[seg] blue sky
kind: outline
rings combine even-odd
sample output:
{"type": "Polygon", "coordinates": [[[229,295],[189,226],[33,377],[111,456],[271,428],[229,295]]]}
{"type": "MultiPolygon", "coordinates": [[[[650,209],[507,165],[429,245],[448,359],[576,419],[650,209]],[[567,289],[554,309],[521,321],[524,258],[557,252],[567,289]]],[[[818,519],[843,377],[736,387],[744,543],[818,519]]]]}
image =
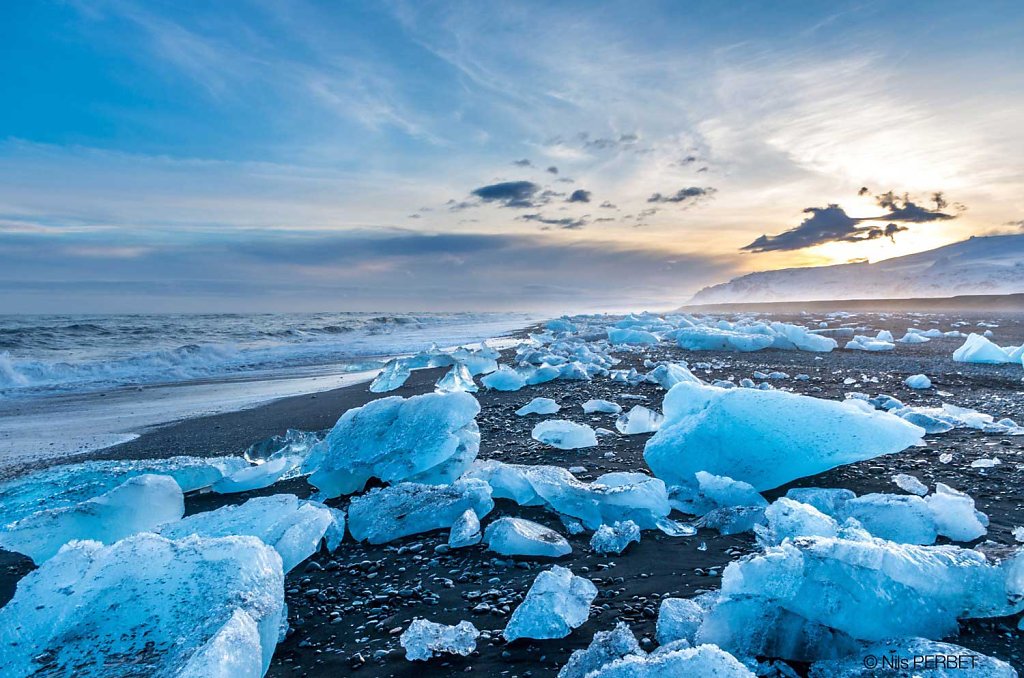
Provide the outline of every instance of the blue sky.
{"type": "Polygon", "coordinates": [[[672,306],[702,287],[750,270],[884,258],[935,247],[973,234],[1013,231],[1024,217],[1024,55],[1024,5],[1012,2],[778,2],[480,3],[263,1],[211,3],[101,1],[5,3],[0,12],[0,311],[516,309],[584,310],[672,306]]]}

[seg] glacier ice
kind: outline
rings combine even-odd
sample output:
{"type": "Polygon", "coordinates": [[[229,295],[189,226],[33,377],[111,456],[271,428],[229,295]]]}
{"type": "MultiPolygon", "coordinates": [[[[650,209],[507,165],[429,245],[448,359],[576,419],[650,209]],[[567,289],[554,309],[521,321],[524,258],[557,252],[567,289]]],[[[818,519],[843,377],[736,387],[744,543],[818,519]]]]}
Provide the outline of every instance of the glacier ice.
{"type": "Polygon", "coordinates": [[[585,678],[604,666],[616,660],[629,655],[644,655],[635,636],[626,623],[620,622],[610,631],[600,631],[595,634],[588,648],[574,651],[567,662],[559,671],[558,678],[585,678]]]}
{"type": "Polygon", "coordinates": [[[285,574],[319,550],[321,543],[326,543],[328,550],[334,551],[343,539],[345,528],[344,514],[317,502],[302,500],[288,493],[272,496],[253,498],[240,505],[228,505],[211,511],[194,514],[176,522],[165,524],[158,531],[163,537],[178,540],[193,534],[202,537],[252,536],[273,547],[281,557],[285,574]]]}
{"type": "Polygon", "coordinates": [[[917,477],[907,474],[897,474],[892,477],[893,482],[901,489],[911,494],[923,496],[929,492],[927,488],[917,477]]]}
{"type": "Polygon", "coordinates": [[[810,487],[808,488],[792,488],[787,492],[786,497],[795,501],[813,506],[817,510],[827,515],[837,515],[848,500],[857,497],[853,491],[842,488],[822,488],[810,487]]]}
{"type": "Polygon", "coordinates": [[[305,456],[297,454],[276,456],[261,463],[237,471],[218,480],[212,487],[212,491],[221,494],[228,494],[244,492],[268,487],[287,476],[291,475],[302,466],[305,456]]]}
{"type": "Polygon", "coordinates": [[[646,381],[658,384],[663,388],[667,390],[679,383],[687,382],[696,383],[702,383],[686,366],[675,363],[666,363],[656,367],[645,376],[646,381]]]}
{"type": "Polygon", "coordinates": [[[503,517],[490,523],[485,530],[483,538],[489,549],[503,555],[557,558],[571,553],[572,549],[566,539],[556,532],[542,525],[525,519],[510,517],[503,517]]]}
{"type": "Polygon", "coordinates": [[[184,496],[178,484],[169,476],[147,474],[133,477],[107,492],[74,505],[40,510],[0,528],[0,547],[29,556],[37,565],[54,556],[63,545],[73,540],[91,540],[106,544],[110,544],[135,533],[152,530],[162,523],[180,519],[184,512],[184,496]]]}
{"type": "Polygon", "coordinates": [[[448,546],[452,548],[461,548],[478,544],[482,540],[481,525],[479,519],[476,513],[473,509],[466,509],[451,527],[448,542],[448,546]]]}
{"type": "Polygon", "coordinates": [[[583,403],[582,408],[585,413],[602,413],[617,414],[622,412],[622,407],[615,403],[606,400],[592,399],[583,403]]]}
{"type": "Polygon", "coordinates": [[[914,495],[900,495],[873,493],[851,499],[844,504],[842,516],[856,519],[872,535],[891,541],[907,544],[934,544],[937,534],[935,522],[928,504],[924,499],[914,495]]]}
{"type": "Polygon", "coordinates": [[[570,569],[555,566],[548,570],[540,573],[533,582],[523,601],[513,612],[503,633],[504,638],[510,642],[520,638],[545,639],[564,638],[589,618],[591,604],[597,595],[597,588],[590,580],[573,574],[570,569]]]}
{"type": "Polygon", "coordinates": [[[920,441],[923,430],[898,417],[882,412],[861,410],[849,403],[831,401],[774,390],[729,389],[681,383],[671,389],[663,400],[665,423],[646,444],[644,457],[656,476],[676,485],[694,484],[694,472],[702,470],[749,483],[759,490],[769,489],[801,477],[812,475],[842,465],[900,451],[920,441]]]}
{"type": "Polygon", "coordinates": [[[399,637],[400,644],[406,651],[406,659],[412,661],[424,661],[438,655],[446,654],[468,656],[476,649],[476,641],[480,634],[479,630],[470,622],[462,621],[455,625],[447,625],[436,623],[423,619],[414,619],[399,637]]]}
{"type": "Polygon", "coordinates": [[[885,675],[936,678],[956,678],[968,675],[977,678],[1017,678],[1017,671],[1007,663],[954,644],[933,641],[923,638],[898,638],[862,645],[851,657],[819,661],[809,666],[808,678],[875,678],[881,672],[885,675]],[[864,663],[867,656],[878,663],[864,663]]]}
{"type": "Polygon", "coordinates": [[[968,542],[979,538],[987,533],[988,517],[976,510],[974,500],[968,495],[942,483],[936,483],[936,492],[924,498],[931,513],[938,533],[954,541],[968,542]]]}
{"type": "Polygon", "coordinates": [[[514,412],[519,416],[525,416],[531,414],[535,414],[546,415],[556,413],[561,409],[557,402],[550,398],[538,397],[536,398],[514,412]]]}
{"type": "Polygon", "coordinates": [[[411,374],[410,364],[408,360],[400,358],[396,358],[388,361],[378,375],[371,383],[369,390],[375,393],[382,393],[398,389],[407,381],[411,374]]]}
{"type": "Polygon", "coordinates": [[[493,509],[490,486],[481,480],[470,478],[457,480],[449,485],[427,485],[415,483],[403,483],[383,488],[375,488],[363,495],[354,497],[349,505],[348,520],[349,531],[357,541],[367,541],[372,544],[380,544],[411,535],[442,529],[450,529],[467,509],[472,509],[480,519],[493,509]]]}
{"type": "Polygon", "coordinates": [[[639,526],[631,520],[613,522],[611,525],[605,524],[600,526],[593,534],[590,541],[590,547],[593,552],[604,554],[621,554],[629,544],[634,542],[639,543],[641,539],[641,532],[639,526]]]}
{"type": "Polygon", "coordinates": [[[481,379],[481,383],[488,389],[500,391],[518,391],[526,385],[525,378],[517,371],[502,364],[499,369],[487,375],[481,379]]]}
{"type": "Polygon", "coordinates": [[[992,364],[1003,364],[1011,362],[1008,352],[985,337],[972,332],[966,339],[964,344],[954,351],[953,360],[958,362],[992,364]]]}
{"type": "Polygon", "coordinates": [[[436,382],[435,387],[436,391],[442,393],[464,392],[471,393],[476,393],[479,389],[473,379],[473,375],[464,363],[458,362],[451,367],[449,371],[436,382]]]}
{"type": "Polygon", "coordinates": [[[547,420],[537,424],[533,429],[531,434],[532,438],[547,445],[560,449],[567,450],[597,446],[598,442],[594,431],[590,426],[579,424],[566,420],[547,420]]]}
{"type": "Polygon", "coordinates": [[[670,487],[670,498],[673,508],[683,513],[702,516],[716,509],[741,506],[765,507],[768,502],[748,483],[723,476],[717,476],[701,470],[694,474],[696,485],[683,485],[670,487]]]}
{"type": "Polygon", "coordinates": [[[589,674],[586,678],[655,678],[701,676],[707,676],[717,678],[756,678],[754,674],[733,656],[720,648],[710,644],[705,644],[692,648],[674,648],[645,655],[631,654],[612,662],[589,674]]]}
{"type": "Polygon", "coordinates": [[[677,331],[674,335],[677,343],[681,348],[689,350],[709,350],[750,352],[757,351],[770,347],[774,342],[773,337],[762,334],[752,334],[714,328],[702,327],[692,327],[677,331]]]}
{"type": "Polygon", "coordinates": [[[764,513],[766,525],[754,525],[754,531],[761,546],[772,546],[780,544],[785,540],[801,536],[811,536],[834,537],[839,534],[839,525],[834,518],[820,511],[812,505],[799,502],[787,497],[781,497],[767,507],[764,513]]]}
{"type": "Polygon", "coordinates": [[[374,477],[389,483],[406,481],[432,483],[450,482],[461,475],[478,454],[480,437],[475,418],[480,409],[475,397],[466,393],[431,393],[406,399],[395,396],[382,398],[345,412],[324,440],[305,460],[304,470],[313,472],[308,480],[327,498],[359,491],[374,477]]]}
{"type": "Polygon", "coordinates": [[[188,538],[176,542],[147,532],[104,546],[94,541],[75,541],[20,581],[13,599],[0,610],[0,651],[7,675],[73,675],[80,678],[109,678],[113,676],[230,676],[257,678],[266,672],[278,640],[284,613],[284,577],[279,554],[254,537],[188,538]]]}
{"type": "Polygon", "coordinates": [[[833,658],[856,647],[855,641],[874,641],[909,635],[938,639],[957,632],[959,618],[1008,616],[1024,609],[1024,558],[1020,552],[1001,562],[990,561],[982,552],[951,546],[926,546],[899,544],[867,536],[863,531],[845,530],[850,538],[801,537],[767,549],[764,553],[731,563],[724,571],[720,596],[703,620],[697,635],[697,642],[712,642],[740,656],[767,656],[804,661],[833,658]]]}
{"type": "Polygon", "coordinates": [[[931,387],[932,383],[930,379],[925,374],[918,374],[907,377],[904,383],[910,388],[915,389],[927,389],[931,387]]]}
{"type": "Polygon", "coordinates": [[[664,646],[676,641],[683,640],[692,643],[703,618],[704,610],[696,603],[690,599],[678,598],[664,598],[661,603],[658,614],[656,626],[656,637],[659,644],[664,646]]]}
{"type": "Polygon", "coordinates": [[[663,415],[640,405],[636,405],[627,412],[621,414],[616,418],[615,427],[621,434],[631,435],[655,432],[659,429],[664,420],[663,415]]]}
{"type": "Polygon", "coordinates": [[[658,337],[654,334],[645,330],[622,328],[607,328],[608,341],[613,344],[620,345],[653,345],[659,343],[658,337]]]}
{"type": "Polygon", "coordinates": [[[858,350],[870,352],[889,351],[895,349],[895,343],[878,338],[874,338],[861,335],[857,335],[845,345],[845,349],[850,350],[858,350]]]}

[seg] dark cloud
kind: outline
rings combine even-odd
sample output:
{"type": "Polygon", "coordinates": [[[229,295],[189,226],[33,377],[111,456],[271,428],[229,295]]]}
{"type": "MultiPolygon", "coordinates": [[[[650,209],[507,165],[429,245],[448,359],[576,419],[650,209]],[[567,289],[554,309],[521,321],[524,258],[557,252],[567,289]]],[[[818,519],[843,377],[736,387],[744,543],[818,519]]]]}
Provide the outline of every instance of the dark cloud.
{"type": "Polygon", "coordinates": [[[498,203],[505,207],[523,208],[535,206],[530,199],[541,189],[538,185],[528,181],[512,181],[493,184],[475,189],[470,193],[485,202],[498,203]]]}
{"type": "Polygon", "coordinates": [[[558,168],[555,166],[551,166],[547,167],[546,172],[557,175],[559,172],[558,168]]]}
{"type": "Polygon", "coordinates": [[[512,162],[513,165],[521,167],[531,167],[532,165],[531,160],[523,158],[512,162]]]}
{"type": "Polygon", "coordinates": [[[544,217],[539,213],[521,215],[518,219],[525,221],[530,221],[540,223],[549,226],[555,226],[562,229],[571,230],[581,229],[588,224],[586,217],[575,218],[571,217],[555,218],[544,217]]]}
{"type": "Polygon", "coordinates": [[[592,192],[582,189],[577,189],[570,195],[567,201],[572,202],[589,203],[591,198],[592,192]]]}
{"type": "Polygon", "coordinates": [[[750,252],[789,251],[802,249],[830,242],[858,242],[887,237],[893,240],[896,233],[906,231],[907,227],[891,223],[883,227],[875,226],[863,227],[859,224],[867,219],[850,217],[838,204],[831,204],[824,208],[814,207],[803,210],[811,215],[795,228],[774,236],[763,235],[741,249],[750,252]]]}
{"type": "Polygon", "coordinates": [[[956,218],[956,216],[940,211],[949,205],[942,192],[934,192],[930,200],[936,204],[936,208],[932,210],[914,203],[908,194],[897,195],[892,190],[875,196],[876,203],[881,207],[890,211],[871,220],[886,221],[894,221],[914,223],[925,223],[935,221],[948,220],[956,218]]]}
{"type": "Polygon", "coordinates": [[[660,193],[654,193],[648,198],[647,202],[652,203],[677,203],[694,202],[711,197],[717,190],[711,187],[700,187],[692,186],[680,189],[673,194],[669,195],[664,195],[660,193]]]}

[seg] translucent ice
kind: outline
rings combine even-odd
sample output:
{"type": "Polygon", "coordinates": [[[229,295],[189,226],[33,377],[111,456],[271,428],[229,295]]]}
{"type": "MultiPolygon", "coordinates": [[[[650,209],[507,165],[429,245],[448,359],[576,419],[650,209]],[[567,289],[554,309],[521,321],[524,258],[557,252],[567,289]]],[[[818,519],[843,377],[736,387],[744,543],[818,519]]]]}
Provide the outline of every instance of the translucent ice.
{"type": "Polygon", "coordinates": [[[456,521],[452,526],[449,536],[448,546],[452,548],[461,548],[474,545],[480,542],[482,538],[480,521],[477,515],[473,509],[467,509],[456,521]]]}
{"type": "Polygon", "coordinates": [[[385,543],[405,536],[441,529],[450,529],[467,509],[472,509],[479,519],[494,509],[490,486],[485,482],[475,479],[460,479],[449,485],[427,485],[415,483],[401,483],[387,488],[376,488],[363,495],[353,498],[349,507],[349,531],[356,540],[376,544],[385,543]]]}
{"type": "Polygon", "coordinates": [[[873,493],[860,496],[845,503],[841,516],[854,518],[869,532],[876,537],[905,544],[929,544],[934,543],[937,533],[934,519],[927,503],[918,496],[873,493]]]}
{"type": "Polygon", "coordinates": [[[437,655],[450,654],[464,656],[471,654],[476,648],[476,641],[480,633],[472,623],[463,620],[456,625],[450,626],[431,622],[424,619],[414,619],[398,639],[401,645],[406,651],[406,659],[412,661],[420,660],[425,661],[437,655]]]}
{"type": "Polygon", "coordinates": [[[936,483],[936,493],[925,497],[938,533],[954,541],[971,542],[987,533],[988,518],[976,510],[974,501],[970,496],[942,483],[936,483]]]}
{"type": "Polygon", "coordinates": [[[178,520],[184,514],[184,498],[181,490],[172,477],[148,474],[130,478],[121,485],[101,495],[70,506],[41,510],[0,528],[0,547],[29,556],[37,565],[55,555],[62,546],[72,540],[93,540],[106,544],[111,544],[127,536],[144,531],[150,531],[161,523],[178,520]]]}
{"type": "Polygon", "coordinates": [[[905,383],[909,388],[918,389],[927,389],[931,387],[932,383],[930,379],[925,374],[916,374],[906,378],[905,383]]]}
{"type": "Polygon", "coordinates": [[[344,538],[345,522],[343,513],[317,502],[300,500],[293,495],[281,494],[272,496],[253,498],[240,505],[228,505],[212,511],[198,513],[161,527],[158,533],[170,539],[181,539],[190,535],[203,537],[254,536],[275,549],[281,557],[283,569],[286,573],[319,550],[321,543],[325,543],[330,551],[334,551],[344,538]]]}
{"type": "Polygon", "coordinates": [[[655,368],[646,375],[646,380],[659,385],[663,388],[667,390],[679,383],[685,382],[698,383],[702,383],[686,366],[674,363],[665,363],[655,368]]]}
{"type": "Polygon", "coordinates": [[[293,474],[301,465],[305,458],[305,454],[280,454],[260,463],[237,471],[220,479],[212,486],[212,490],[217,493],[224,494],[239,493],[268,487],[285,477],[293,474]]]}
{"type": "Polygon", "coordinates": [[[664,645],[684,639],[692,644],[705,612],[698,604],[689,599],[679,598],[666,598],[662,600],[657,619],[656,630],[656,637],[659,644],[664,645]]]}
{"type": "Polygon", "coordinates": [[[473,393],[479,390],[473,379],[473,375],[464,363],[456,362],[445,375],[436,382],[435,386],[435,390],[442,393],[463,392],[473,393]]]}
{"type": "Polygon", "coordinates": [[[503,517],[489,524],[484,533],[484,539],[489,549],[503,555],[557,558],[572,552],[571,546],[560,534],[540,524],[524,519],[509,517],[503,517]]]}
{"type": "Polygon", "coordinates": [[[480,409],[475,397],[466,393],[432,393],[406,399],[394,396],[380,399],[345,412],[323,442],[307,458],[303,468],[313,473],[308,480],[327,498],[360,491],[372,476],[390,483],[405,481],[435,483],[450,482],[461,475],[478,454],[480,437],[475,418],[480,409]]]}
{"type": "Polygon", "coordinates": [[[597,589],[590,580],[576,576],[567,568],[555,566],[549,570],[539,573],[521,604],[513,612],[503,633],[506,640],[510,642],[520,638],[546,639],[563,638],[569,635],[572,630],[586,622],[590,613],[590,606],[597,594],[597,589]]]}
{"type": "Polygon", "coordinates": [[[628,655],[605,666],[589,674],[587,678],[654,678],[704,676],[719,678],[755,678],[755,675],[734,657],[720,648],[708,643],[694,648],[684,648],[652,653],[648,655],[628,655]]]}
{"type": "Polygon", "coordinates": [[[780,544],[786,539],[801,536],[812,536],[835,537],[839,531],[839,525],[835,519],[823,513],[809,504],[805,504],[786,497],[778,499],[765,509],[766,524],[753,526],[759,544],[763,546],[772,546],[780,544]]]}
{"type": "Polygon", "coordinates": [[[1003,364],[1011,361],[1008,352],[985,337],[972,332],[967,338],[962,346],[955,350],[953,354],[953,360],[959,362],[993,364],[1003,364]]]}
{"type": "Polygon", "coordinates": [[[622,411],[622,407],[615,403],[606,400],[592,399],[583,403],[582,408],[585,413],[602,413],[617,414],[622,411]]]}
{"type": "Polygon", "coordinates": [[[565,450],[592,447],[598,444],[595,432],[590,426],[579,424],[566,420],[548,420],[537,424],[533,429],[531,435],[533,439],[556,448],[565,450]]]}
{"type": "Polygon", "coordinates": [[[670,497],[673,507],[683,513],[702,515],[719,508],[739,506],[767,506],[767,501],[748,483],[722,476],[718,476],[699,470],[695,475],[696,485],[675,486],[671,490],[670,497]]]}
{"type": "Polygon", "coordinates": [[[594,634],[593,640],[587,648],[574,651],[566,664],[558,673],[558,678],[585,678],[604,666],[616,660],[629,655],[644,655],[633,633],[625,622],[619,622],[612,631],[600,631],[594,634]]]}
{"type": "Polygon", "coordinates": [[[661,414],[640,405],[636,405],[627,412],[619,415],[615,423],[616,429],[621,433],[627,435],[650,433],[658,430],[665,419],[661,414]]]}
{"type": "Polygon", "coordinates": [[[793,488],[787,492],[786,497],[795,501],[808,504],[827,515],[837,515],[842,509],[846,502],[856,497],[855,493],[851,490],[839,488],[811,488],[793,488]]]}
{"type": "Polygon", "coordinates": [[[590,541],[590,547],[594,552],[604,554],[621,554],[629,544],[634,542],[639,543],[641,538],[641,532],[639,526],[631,520],[617,521],[609,525],[601,525],[593,534],[590,541]]]}
{"type": "Polygon", "coordinates": [[[892,477],[893,482],[901,489],[909,493],[920,496],[925,496],[928,492],[927,487],[917,477],[907,474],[898,474],[892,477]]]}
{"type": "Polygon", "coordinates": [[[525,416],[531,414],[537,414],[544,415],[556,413],[561,409],[557,402],[549,398],[537,397],[516,411],[517,416],[525,416]]]}
{"type": "Polygon", "coordinates": [[[481,383],[489,389],[500,391],[517,391],[524,387],[526,383],[524,377],[517,371],[502,364],[498,370],[487,375],[481,379],[481,383]]]}
{"type": "Polygon", "coordinates": [[[199,538],[194,536],[177,542],[146,532],[105,546],[93,541],[74,542],[19,582],[15,596],[0,612],[0,656],[4,656],[4,672],[9,675],[42,675],[106,678],[113,676],[224,676],[258,678],[267,670],[279,636],[284,609],[284,578],[279,555],[254,537],[199,538]]]}
{"type": "Polygon", "coordinates": [[[918,442],[924,431],[898,417],[883,412],[862,410],[850,404],[798,395],[778,390],[727,389],[683,383],[670,390],[664,400],[665,423],[646,445],[644,456],[654,474],[672,484],[693,484],[695,472],[702,470],[750,483],[758,490],[770,489],[797,478],[816,474],[837,466],[900,451],[918,442]]]}
{"type": "Polygon", "coordinates": [[[409,363],[406,359],[397,358],[388,361],[375,379],[374,379],[369,388],[370,392],[379,393],[386,392],[398,389],[407,381],[411,374],[409,363]]]}

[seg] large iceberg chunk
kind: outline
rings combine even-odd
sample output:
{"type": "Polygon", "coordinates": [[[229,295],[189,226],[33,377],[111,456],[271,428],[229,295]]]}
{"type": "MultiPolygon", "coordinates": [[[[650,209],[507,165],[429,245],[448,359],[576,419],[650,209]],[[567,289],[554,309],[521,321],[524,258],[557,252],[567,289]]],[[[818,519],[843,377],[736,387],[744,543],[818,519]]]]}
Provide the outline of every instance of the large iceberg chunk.
{"type": "Polygon", "coordinates": [[[470,622],[462,621],[453,626],[435,623],[422,619],[414,619],[398,640],[406,652],[406,658],[411,661],[420,660],[425,661],[436,655],[449,654],[464,656],[471,654],[476,649],[476,641],[480,634],[479,630],[470,622]]]}
{"type": "Polygon", "coordinates": [[[356,540],[377,544],[389,542],[402,537],[434,530],[451,528],[469,508],[480,518],[490,512],[494,506],[489,485],[480,479],[459,479],[450,485],[428,485],[413,483],[404,483],[384,488],[376,488],[365,494],[353,498],[349,507],[349,531],[356,540]]]}
{"type": "Polygon", "coordinates": [[[768,502],[748,483],[722,476],[718,476],[702,471],[694,473],[697,487],[686,485],[671,487],[670,500],[673,507],[681,512],[696,515],[704,515],[717,509],[740,506],[759,507],[767,506],[768,502]]]}
{"type": "Polygon", "coordinates": [[[37,565],[54,556],[63,545],[73,540],[92,540],[106,544],[110,544],[135,533],[152,530],[161,523],[178,520],[184,514],[184,498],[181,490],[172,477],[158,475],[140,475],[132,478],[108,492],[75,505],[46,510],[41,510],[0,528],[0,548],[28,555],[37,565]]]}
{"type": "Polygon", "coordinates": [[[597,595],[596,586],[588,579],[574,575],[569,569],[557,566],[538,575],[522,602],[513,613],[503,633],[506,640],[510,642],[520,638],[547,639],[568,637],[572,630],[583,624],[589,617],[591,604],[597,595]]]}
{"type": "Polygon", "coordinates": [[[511,517],[503,517],[491,523],[484,532],[484,539],[489,549],[503,555],[557,558],[571,553],[572,549],[566,539],[553,530],[532,521],[511,517]]]}
{"type": "Polygon", "coordinates": [[[750,483],[758,490],[770,489],[797,478],[816,474],[837,466],[900,451],[920,441],[923,430],[898,417],[883,412],[862,410],[850,404],[814,398],[775,390],[729,389],[683,383],[670,390],[664,400],[665,423],[646,445],[644,456],[654,474],[672,484],[693,484],[695,472],[702,470],[750,483]]]}
{"type": "Polygon", "coordinates": [[[842,513],[843,517],[854,518],[872,535],[891,541],[908,544],[933,544],[937,535],[935,523],[928,505],[923,499],[914,495],[867,494],[845,502],[842,513]]]}
{"type": "Polygon", "coordinates": [[[253,498],[241,505],[225,506],[215,510],[192,515],[176,522],[164,525],[159,531],[160,535],[173,539],[181,539],[190,535],[204,537],[253,536],[276,549],[281,556],[283,569],[286,573],[315,553],[324,542],[331,551],[336,549],[344,537],[345,519],[341,512],[313,501],[300,500],[293,495],[280,494],[275,496],[253,498]]]}
{"type": "Polygon", "coordinates": [[[4,660],[3,673],[14,676],[45,675],[108,678],[115,676],[232,676],[258,678],[267,670],[280,633],[284,607],[284,578],[279,555],[254,537],[192,538],[176,541],[144,532],[106,547],[94,541],[75,541],[19,582],[15,596],[0,612],[0,655],[4,660]]]}
{"type": "Polygon", "coordinates": [[[565,450],[592,447],[598,444],[595,431],[589,426],[572,422],[567,420],[549,420],[538,423],[533,429],[531,435],[535,440],[559,449],[565,450]]]}
{"type": "Polygon", "coordinates": [[[970,496],[942,483],[936,483],[936,493],[925,497],[938,533],[954,541],[974,541],[987,533],[988,517],[976,510],[974,500],[970,496]]]}
{"type": "Polygon", "coordinates": [[[323,442],[307,458],[304,468],[312,473],[308,481],[329,498],[360,491],[369,479],[375,477],[389,483],[402,482],[446,483],[459,477],[475,458],[479,450],[480,434],[475,418],[480,409],[476,399],[467,393],[433,393],[405,399],[395,396],[380,399],[345,412],[323,442]]]}
{"type": "Polygon", "coordinates": [[[679,330],[675,333],[676,341],[681,348],[689,350],[710,350],[752,352],[770,347],[774,342],[773,337],[763,334],[752,334],[707,327],[693,327],[679,330]]]}
{"type": "Polygon", "coordinates": [[[955,350],[953,354],[953,360],[959,362],[991,364],[1003,364],[1011,362],[1008,352],[985,337],[972,332],[967,338],[962,346],[955,350]]]}

